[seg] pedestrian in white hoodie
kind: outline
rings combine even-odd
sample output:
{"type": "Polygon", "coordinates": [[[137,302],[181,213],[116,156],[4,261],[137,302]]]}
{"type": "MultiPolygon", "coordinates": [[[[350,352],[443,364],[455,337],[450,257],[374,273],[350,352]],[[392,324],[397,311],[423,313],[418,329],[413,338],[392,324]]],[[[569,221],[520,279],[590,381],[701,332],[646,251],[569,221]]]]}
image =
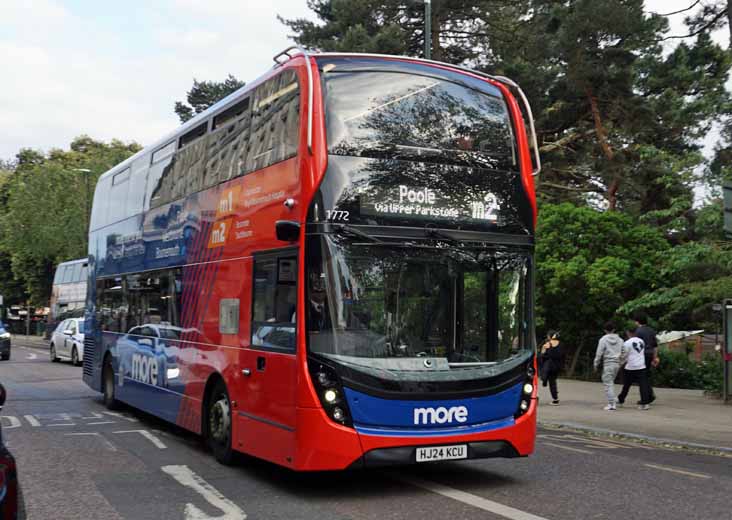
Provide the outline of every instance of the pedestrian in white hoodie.
{"type": "Polygon", "coordinates": [[[614,386],[615,380],[621,364],[621,360],[625,355],[623,344],[623,339],[617,334],[615,324],[611,321],[607,321],[604,326],[605,335],[600,338],[596,352],[594,363],[594,367],[597,372],[602,366],[602,382],[604,383],[606,395],[608,403],[603,409],[609,411],[616,410],[616,398],[614,386]]]}

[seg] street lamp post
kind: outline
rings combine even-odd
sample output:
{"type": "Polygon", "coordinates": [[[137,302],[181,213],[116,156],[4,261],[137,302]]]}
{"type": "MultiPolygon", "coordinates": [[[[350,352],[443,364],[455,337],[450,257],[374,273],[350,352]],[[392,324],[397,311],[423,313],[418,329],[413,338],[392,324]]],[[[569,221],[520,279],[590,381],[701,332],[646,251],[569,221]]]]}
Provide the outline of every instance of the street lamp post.
{"type": "Polygon", "coordinates": [[[89,229],[90,211],[90,186],[89,177],[92,172],[90,169],[82,168],[73,168],[74,171],[85,173],[85,233],[85,237],[88,236],[89,229]]]}
{"type": "Polygon", "coordinates": [[[425,10],[425,43],[424,41],[425,50],[424,51],[425,59],[430,60],[431,58],[431,0],[424,0],[425,10]]]}

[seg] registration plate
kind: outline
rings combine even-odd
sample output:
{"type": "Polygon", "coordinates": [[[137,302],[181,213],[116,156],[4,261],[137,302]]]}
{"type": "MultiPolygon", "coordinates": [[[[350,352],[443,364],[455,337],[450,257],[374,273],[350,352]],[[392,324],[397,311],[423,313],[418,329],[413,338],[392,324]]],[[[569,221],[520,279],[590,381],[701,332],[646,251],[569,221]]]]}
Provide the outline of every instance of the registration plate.
{"type": "Polygon", "coordinates": [[[463,445],[440,446],[430,447],[418,447],[416,453],[416,462],[427,462],[443,460],[467,459],[467,445],[463,444],[463,445]]]}

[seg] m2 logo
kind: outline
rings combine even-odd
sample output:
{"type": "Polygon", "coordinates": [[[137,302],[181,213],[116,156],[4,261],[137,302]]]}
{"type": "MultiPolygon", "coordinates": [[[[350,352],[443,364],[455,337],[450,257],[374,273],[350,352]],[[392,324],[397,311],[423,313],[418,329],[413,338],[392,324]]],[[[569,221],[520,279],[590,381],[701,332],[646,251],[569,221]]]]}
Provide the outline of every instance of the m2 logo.
{"type": "Polygon", "coordinates": [[[156,358],[140,354],[132,354],[131,378],[146,384],[157,385],[158,383],[158,363],[156,358]]]}
{"type": "Polygon", "coordinates": [[[211,229],[210,236],[208,244],[208,248],[213,248],[225,245],[228,237],[232,219],[230,217],[229,219],[218,221],[214,223],[211,229]]]}
{"type": "Polygon", "coordinates": [[[468,419],[468,409],[464,406],[456,406],[448,408],[443,407],[433,408],[414,408],[414,425],[439,424],[451,423],[454,421],[461,423],[465,423],[468,419]]]}

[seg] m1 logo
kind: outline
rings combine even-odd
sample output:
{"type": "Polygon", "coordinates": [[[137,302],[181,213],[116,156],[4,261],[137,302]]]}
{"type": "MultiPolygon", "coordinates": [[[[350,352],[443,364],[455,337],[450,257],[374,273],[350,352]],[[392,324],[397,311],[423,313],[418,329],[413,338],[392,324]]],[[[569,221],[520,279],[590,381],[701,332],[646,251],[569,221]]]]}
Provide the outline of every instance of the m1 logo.
{"type": "Polygon", "coordinates": [[[216,218],[219,218],[230,215],[235,212],[235,207],[239,198],[240,190],[240,186],[236,186],[224,190],[219,194],[219,198],[216,207],[216,218]]]}
{"type": "Polygon", "coordinates": [[[208,248],[213,248],[222,246],[226,244],[227,239],[231,225],[231,219],[229,219],[218,221],[214,223],[211,229],[210,236],[208,244],[208,248]]]}
{"type": "Polygon", "coordinates": [[[443,407],[433,408],[414,408],[414,425],[439,424],[451,423],[454,421],[461,423],[465,423],[468,419],[468,409],[464,406],[456,406],[448,408],[443,407]]]}

